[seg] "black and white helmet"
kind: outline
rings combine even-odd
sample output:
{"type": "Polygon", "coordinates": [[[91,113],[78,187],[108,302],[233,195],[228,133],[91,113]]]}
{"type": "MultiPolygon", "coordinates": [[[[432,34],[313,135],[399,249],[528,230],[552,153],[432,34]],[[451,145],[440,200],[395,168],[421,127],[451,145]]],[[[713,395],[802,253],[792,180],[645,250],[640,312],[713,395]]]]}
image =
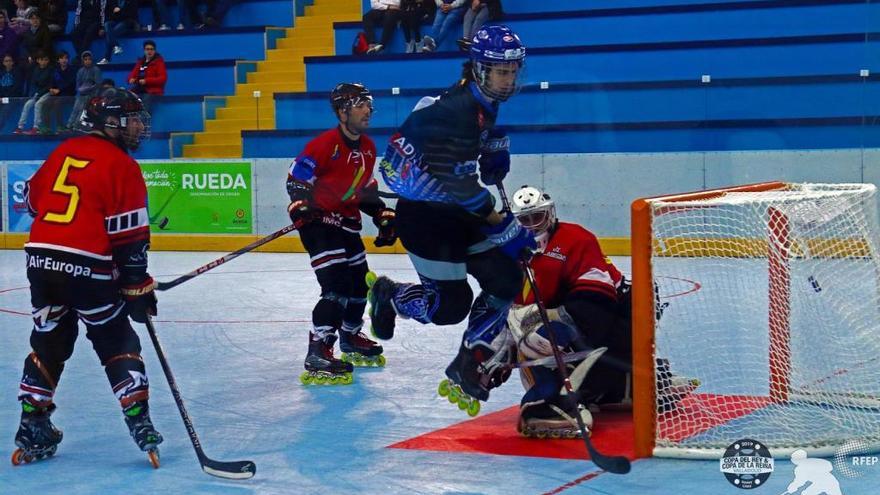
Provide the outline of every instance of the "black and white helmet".
{"type": "Polygon", "coordinates": [[[140,143],[150,137],[150,115],[144,108],[143,102],[135,93],[123,88],[107,88],[88,102],[81,116],[80,129],[86,132],[93,131],[102,131],[109,128],[121,130],[118,140],[121,147],[134,151],[139,147],[140,143]],[[132,135],[126,131],[135,118],[143,126],[138,134],[132,135]]]}
{"type": "Polygon", "coordinates": [[[369,90],[363,85],[359,83],[340,83],[331,91],[330,98],[331,104],[334,114],[338,116],[338,111],[341,109],[346,111],[365,102],[369,104],[372,110],[373,99],[369,90]]]}
{"type": "Polygon", "coordinates": [[[521,224],[535,234],[539,252],[543,252],[546,247],[550,237],[557,224],[557,220],[555,204],[548,194],[535,187],[524,185],[512,195],[512,210],[521,224]]]}

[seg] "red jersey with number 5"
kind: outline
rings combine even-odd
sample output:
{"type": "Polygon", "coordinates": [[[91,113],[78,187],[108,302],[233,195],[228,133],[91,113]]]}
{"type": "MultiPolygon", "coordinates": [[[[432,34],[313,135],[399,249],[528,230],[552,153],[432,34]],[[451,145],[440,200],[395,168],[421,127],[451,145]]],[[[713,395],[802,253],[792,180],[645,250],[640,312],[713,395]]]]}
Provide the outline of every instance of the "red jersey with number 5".
{"type": "Polygon", "coordinates": [[[376,158],[376,150],[374,142],[365,135],[361,134],[355,150],[349,146],[338,127],[323,132],[308,143],[303,151],[290,166],[289,175],[299,181],[313,184],[313,200],[316,207],[327,212],[339,213],[345,217],[360,220],[359,204],[361,191],[369,184],[373,177],[373,171],[376,158]]]}
{"type": "MultiPolygon", "coordinates": [[[[581,226],[570,223],[560,222],[551,236],[544,251],[532,258],[531,265],[533,269],[540,294],[546,306],[552,308],[561,305],[565,296],[574,291],[586,290],[604,294],[613,299],[617,300],[617,289],[622,279],[621,273],[603,253],[595,235],[581,226]]],[[[517,296],[516,304],[530,304],[534,302],[534,293],[526,280],[521,294],[517,296]]]]}
{"type": "Polygon", "coordinates": [[[27,201],[34,218],[27,247],[53,249],[105,260],[111,259],[114,247],[150,238],[147,208],[147,192],[144,178],[136,161],[110,141],[99,137],[88,135],[66,140],[54,150],[28,183],[27,201]]]}

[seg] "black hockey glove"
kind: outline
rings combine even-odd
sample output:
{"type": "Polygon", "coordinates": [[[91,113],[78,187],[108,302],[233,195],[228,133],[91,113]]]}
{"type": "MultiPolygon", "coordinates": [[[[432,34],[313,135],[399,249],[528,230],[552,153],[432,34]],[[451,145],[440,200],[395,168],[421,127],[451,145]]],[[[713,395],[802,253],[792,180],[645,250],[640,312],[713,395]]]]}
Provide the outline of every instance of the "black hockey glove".
{"type": "Polygon", "coordinates": [[[288,207],[288,213],[292,223],[295,228],[299,229],[311,222],[318,216],[318,212],[311,206],[312,192],[312,185],[306,182],[299,181],[292,178],[288,178],[287,185],[287,189],[291,202],[288,207]]]}
{"type": "Polygon", "coordinates": [[[506,176],[510,169],[509,139],[503,130],[496,128],[488,131],[488,135],[482,143],[481,154],[479,158],[480,176],[483,183],[487,185],[495,185],[501,183],[506,176]]]}
{"type": "Polygon", "coordinates": [[[378,234],[373,242],[376,247],[390,246],[394,244],[397,238],[394,222],[395,224],[396,213],[394,209],[386,208],[382,208],[373,218],[373,223],[378,229],[378,234]]]}
{"type": "Polygon", "coordinates": [[[141,323],[145,323],[147,319],[147,315],[154,316],[157,314],[157,298],[154,291],[155,286],[155,282],[149,274],[144,273],[143,275],[124,275],[121,281],[121,287],[120,291],[125,301],[125,308],[132,320],[141,323]]]}

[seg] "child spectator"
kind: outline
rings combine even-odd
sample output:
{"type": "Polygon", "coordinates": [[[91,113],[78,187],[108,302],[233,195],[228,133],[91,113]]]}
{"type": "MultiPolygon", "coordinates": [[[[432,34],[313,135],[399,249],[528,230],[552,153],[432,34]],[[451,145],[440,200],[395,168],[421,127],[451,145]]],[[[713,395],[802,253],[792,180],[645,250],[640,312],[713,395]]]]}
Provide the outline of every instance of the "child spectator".
{"type": "Polygon", "coordinates": [[[59,36],[64,34],[68,20],[68,14],[65,0],[42,0],[39,5],[39,9],[43,22],[53,36],[59,36]]]}
{"type": "Polygon", "coordinates": [[[29,14],[30,29],[23,34],[21,40],[24,56],[27,57],[28,63],[31,64],[35,61],[35,55],[39,53],[44,54],[51,59],[53,52],[52,36],[47,27],[43,25],[42,20],[39,14],[36,10],[32,10],[29,14]]]}
{"type": "MultiPolygon", "coordinates": [[[[0,98],[16,98],[24,95],[24,76],[21,70],[15,63],[15,58],[10,54],[6,54],[2,56],[2,66],[0,66],[0,98]]],[[[6,101],[0,100],[0,129],[4,125],[10,111],[13,106],[12,101],[6,101]]]]}
{"type": "Polygon", "coordinates": [[[30,13],[36,11],[37,9],[31,6],[28,0],[15,0],[16,9],[14,15],[11,20],[10,24],[14,31],[20,36],[22,35],[30,29],[29,17],[30,13]]]}
{"type": "Polygon", "coordinates": [[[164,94],[164,88],[167,81],[167,73],[163,57],[156,50],[156,43],[152,40],[147,40],[143,42],[144,53],[144,57],[139,58],[129,75],[128,79],[129,89],[139,95],[143,102],[145,109],[148,111],[151,105],[151,101],[154,96],[160,96],[164,94]]]}
{"type": "Polygon", "coordinates": [[[32,68],[28,84],[27,94],[31,97],[24,104],[15,134],[29,134],[31,135],[39,133],[39,127],[42,123],[42,117],[41,113],[44,104],[49,95],[49,90],[52,83],[52,78],[53,72],[49,62],[49,56],[45,53],[40,52],[33,54],[37,65],[32,68]],[[25,132],[25,126],[30,109],[34,109],[34,124],[31,130],[25,132]]]}
{"type": "Polygon", "coordinates": [[[17,55],[18,43],[18,35],[11,27],[4,11],[0,10],[0,58],[8,54],[12,55],[13,57],[17,55]]]}
{"type": "Polygon", "coordinates": [[[39,128],[40,134],[53,134],[52,127],[54,122],[58,132],[65,132],[69,129],[64,125],[61,114],[62,106],[76,94],[76,70],[71,66],[67,52],[62,50],[57,57],[57,64],[54,71],[52,83],[49,90],[49,95],[40,113],[43,117],[43,127],[39,128]]]}
{"type": "MultiPolygon", "coordinates": [[[[93,57],[91,51],[84,51],[81,56],[81,66],[77,72],[76,77],[76,97],[72,111],[67,123],[67,129],[73,129],[77,128],[82,112],[90,98],[95,95],[98,82],[102,78],[100,69],[93,64],[93,57]]],[[[112,79],[110,86],[113,86],[112,79]]]]}
{"type": "Polygon", "coordinates": [[[371,8],[363,17],[363,27],[369,47],[366,53],[380,53],[389,42],[393,34],[401,15],[400,5],[402,0],[370,0],[371,8]],[[376,44],[375,29],[375,25],[382,23],[382,37],[380,42],[376,44]]]}
{"type": "Polygon", "coordinates": [[[436,51],[436,47],[442,43],[453,28],[461,23],[465,8],[465,0],[434,0],[438,8],[435,14],[431,36],[425,36],[423,40],[423,51],[428,52],[436,51]]]}
{"type": "Polygon", "coordinates": [[[107,0],[77,0],[76,16],[74,22],[74,27],[70,34],[72,42],[76,51],[77,57],[80,57],[83,51],[89,50],[92,43],[96,38],[104,36],[104,24],[106,20],[106,12],[107,0]]]}
{"type": "Polygon", "coordinates": [[[104,23],[104,28],[106,44],[105,55],[97,64],[101,65],[109,63],[115,54],[121,54],[123,50],[117,41],[119,37],[139,29],[138,18],[138,5],[137,0],[108,0],[107,7],[109,12],[108,17],[108,21],[104,23]]]}

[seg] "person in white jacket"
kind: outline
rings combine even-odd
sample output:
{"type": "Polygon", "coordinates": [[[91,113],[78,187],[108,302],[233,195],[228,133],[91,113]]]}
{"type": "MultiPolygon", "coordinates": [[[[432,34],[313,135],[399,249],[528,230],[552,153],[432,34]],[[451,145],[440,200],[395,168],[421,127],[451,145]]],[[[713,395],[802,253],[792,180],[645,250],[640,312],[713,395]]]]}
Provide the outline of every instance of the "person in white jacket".
{"type": "Polygon", "coordinates": [[[371,10],[364,14],[363,19],[363,26],[366,38],[369,45],[367,53],[381,53],[388,44],[401,17],[400,0],[371,0],[371,10]],[[375,28],[380,22],[382,26],[382,35],[379,43],[376,43],[375,28]]]}

